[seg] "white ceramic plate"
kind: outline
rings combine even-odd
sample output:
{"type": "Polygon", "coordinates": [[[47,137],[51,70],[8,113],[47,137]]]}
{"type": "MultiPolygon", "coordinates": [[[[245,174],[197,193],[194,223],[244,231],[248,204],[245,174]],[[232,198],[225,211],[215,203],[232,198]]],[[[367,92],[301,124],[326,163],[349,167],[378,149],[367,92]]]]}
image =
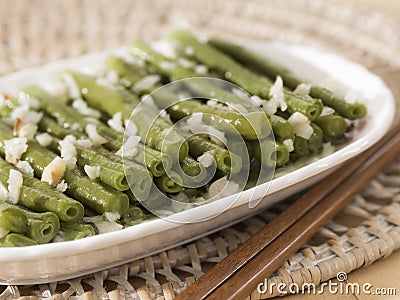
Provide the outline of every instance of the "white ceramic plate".
{"type": "MultiPolygon", "coordinates": [[[[180,217],[199,216],[206,218],[222,208],[229,207],[225,212],[207,221],[188,224],[173,223],[160,219],[150,221],[119,231],[74,241],[19,248],[0,248],[0,284],[23,284],[40,283],[70,278],[121,264],[164,250],[203,236],[246,218],[325,177],[343,162],[367,149],[381,138],[388,129],[394,116],[395,102],[391,93],[382,80],[358,64],[352,63],[337,56],[300,46],[246,42],[245,45],[280,62],[303,77],[314,83],[322,84],[341,94],[351,92],[368,106],[368,122],[351,143],[334,153],[310,164],[273,180],[268,190],[268,183],[243,192],[239,196],[235,195],[180,213],[180,217]],[[261,199],[267,191],[266,197],[254,208],[249,208],[249,200],[261,199]]],[[[16,93],[18,89],[29,84],[40,84],[58,78],[60,70],[66,67],[73,67],[100,61],[110,52],[106,53],[97,53],[74,59],[62,61],[38,68],[18,72],[0,79],[0,92],[16,93]]]]}

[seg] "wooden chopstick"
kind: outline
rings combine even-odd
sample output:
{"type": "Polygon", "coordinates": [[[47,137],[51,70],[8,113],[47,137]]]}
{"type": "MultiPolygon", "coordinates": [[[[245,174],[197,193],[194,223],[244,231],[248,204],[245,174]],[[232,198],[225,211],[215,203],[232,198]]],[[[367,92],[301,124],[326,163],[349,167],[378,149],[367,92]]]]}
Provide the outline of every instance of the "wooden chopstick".
{"type": "Polygon", "coordinates": [[[338,170],[310,189],[287,209],[278,216],[257,233],[184,291],[176,299],[227,299],[241,299],[246,297],[254,290],[258,283],[262,282],[284,263],[287,258],[294,253],[322,226],[330,219],[381,170],[400,154],[400,124],[397,124],[374,146],[342,166],[338,170]]]}

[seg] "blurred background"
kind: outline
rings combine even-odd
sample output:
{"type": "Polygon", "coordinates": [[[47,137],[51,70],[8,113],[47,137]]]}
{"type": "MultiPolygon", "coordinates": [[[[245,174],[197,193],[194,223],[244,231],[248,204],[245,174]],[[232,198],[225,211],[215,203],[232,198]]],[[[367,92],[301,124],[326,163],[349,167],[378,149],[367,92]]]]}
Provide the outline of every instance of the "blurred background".
{"type": "Polygon", "coordinates": [[[0,0],[0,73],[4,74],[11,71],[89,52],[122,46],[135,39],[150,40],[164,36],[174,28],[185,26],[199,33],[213,33],[228,36],[238,36],[256,39],[278,40],[293,43],[323,44],[323,47],[330,48],[329,43],[337,44],[345,40],[349,43],[365,43],[365,52],[387,49],[381,56],[391,55],[390,42],[396,37],[396,32],[385,31],[387,45],[377,45],[362,39],[362,33],[370,35],[375,30],[380,29],[383,19],[381,12],[394,19],[400,16],[400,0],[332,0],[328,1],[318,0],[255,0],[251,1],[233,0],[201,0],[197,1],[175,0],[149,0],[145,1],[129,0],[74,0],[66,1],[60,0],[48,1],[44,0],[16,1],[0,0]],[[377,12],[374,17],[363,18],[363,12],[377,12]],[[359,18],[353,18],[355,10],[359,18]]]}

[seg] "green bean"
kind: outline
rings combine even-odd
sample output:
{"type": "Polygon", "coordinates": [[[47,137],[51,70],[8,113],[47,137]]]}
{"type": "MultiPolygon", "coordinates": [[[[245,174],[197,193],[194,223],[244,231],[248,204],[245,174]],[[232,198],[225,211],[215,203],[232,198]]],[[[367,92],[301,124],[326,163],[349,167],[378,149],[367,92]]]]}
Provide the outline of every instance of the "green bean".
{"type": "MultiPolygon", "coordinates": [[[[270,80],[260,76],[238,63],[230,57],[217,49],[207,44],[201,43],[188,32],[181,30],[173,32],[170,36],[170,39],[176,44],[181,47],[191,47],[195,59],[215,70],[226,79],[238,85],[253,95],[257,95],[265,99],[271,99],[270,89],[273,84],[270,80]]],[[[291,111],[298,111],[307,115],[310,119],[314,119],[319,116],[322,111],[322,105],[319,100],[309,101],[304,97],[283,91],[288,108],[291,111]]]]}
{"type": "Polygon", "coordinates": [[[192,177],[197,176],[202,173],[202,167],[200,163],[193,159],[189,157],[186,158],[181,162],[181,166],[183,170],[187,175],[192,176],[192,177]]]}
{"type": "MultiPolygon", "coordinates": [[[[266,58],[235,44],[219,39],[214,38],[209,40],[209,44],[228,54],[243,64],[255,69],[265,75],[272,79],[279,75],[283,78],[285,85],[294,90],[303,81],[289,70],[272,62],[266,58]]],[[[312,97],[321,99],[324,104],[333,108],[334,108],[337,113],[346,118],[353,120],[364,117],[367,112],[365,105],[358,103],[351,104],[346,102],[344,99],[336,95],[327,89],[316,85],[312,85],[310,91],[310,96],[312,97]]]]}
{"type": "Polygon", "coordinates": [[[130,205],[130,206],[127,212],[123,217],[122,215],[122,221],[125,226],[130,226],[138,224],[146,218],[146,216],[142,209],[139,207],[135,205],[130,205]]]}
{"type": "Polygon", "coordinates": [[[269,80],[260,77],[246,68],[241,66],[228,56],[209,45],[201,43],[187,31],[181,30],[177,30],[170,35],[169,38],[174,44],[183,48],[190,47],[193,51],[193,56],[199,61],[214,70],[223,73],[226,79],[235,83],[249,92],[254,95],[258,95],[264,98],[269,98],[269,92],[271,84],[269,80]]]}
{"type": "MultiPolygon", "coordinates": [[[[63,222],[75,222],[81,220],[83,216],[84,209],[81,203],[57,191],[46,183],[29,176],[23,174],[23,184],[21,188],[20,197],[18,204],[37,212],[44,212],[49,211],[55,213],[63,222]]],[[[15,168],[0,158],[0,168],[2,171],[0,174],[0,182],[5,185],[7,183],[9,171],[15,168]]]]}
{"type": "Polygon", "coordinates": [[[41,119],[38,124],[38,130],[42,132],[46,132],[52,136],[62,139],[66,136],[68,135],[72,135],[79,139],[80,138],[87,138],[86,135],[81,132],[74,130],[69,129],[59,125],[55,120],[45,115],[41,118],[41,119]]]}
{"type": "Polygon", "coordinates": [[[18,233],[23,233],[27,231],[29,226],[27,217],[17,209],[16,210],[15,205],[10,204],[6,203],[0,203],[0,227],[11,232],[18,233]]]}
{"type": "Polygon", "coordinates": [[[313,129],[313,133],[309,139],[308,142],[308,148],[310,152],[310,153],[315,154],[319,153],[322,151],[323,145],[323,132],[321,128],[317,125],[314,123],[309,124],[311,125],[313,129]]]}
{"type": "Polygon", "coordinates": [[[28,86],[21,91],[29,96],[36,98],[40,104],[40,108],[46,112],[50,116],[57,120],[57,122],[65,128],[76,130],[83,132],[87,123],[84,122],[83,117],[76,112],[73,108],[68,106],[64,103],[58,100],[53,96],[42,89],[36,86],[28,86]]]}
{"type": "Polygon", "coordinates": [[[338,115],[326,115],[328,116],[324,116],[320,117],[314,121],[322,130],[324,134],[324,136],[328,137],[329,139],[341,137],[346,131],[347,130],[347,126],[346,122],[343,117],[342,117],[338,115]]]}
{"type": "MultiPolygon", "coordinates": [[[[67,194],[72,197],[95,210],[99,213],[103,213],[107,211],[112,212],[124,213],[128,207],[129,199],[125,194],[100,183],[89,179],[76,169],[66,170],[64,174],[65,181],[68,185],[67,194]]],[[[37,142],[29,141],[27,151],[22,155],[21,159],[30,163],[35,172],[35,176],[40,178],[44,169],[56,156],[56,155],[48,149],[41,146],[37,142]]],[[[12,130],[1,122],[0,123],[0,142],[4,144],[4,140],[10,139],[13,137],[12,130]]],[[[0,154],[4,157],[4,146],[0,146],[0,154]]]]}
{"type": "Polygon", "coordinates": [[[83,173],[77,169],[65,171],[64,178],[68,185],[68,189],[67,191],[70,196],[80,201],[85,205],[93,209],[98,213],[102,214],[106,212],[115,212],[122,214],[126,212],[129,203],[129,199],[127,195],[112,188],[101,184],[99,182],[91,180],[83,175],[83,173]]]}
{"type": "Polygon", "coordinates": [[[108,56],[105,62],[105,69],[108,71],[114,71],[118,74],[119,78],[124,78],[125,81],[131,86],[141,79],[143,72],[140,68],[131,64],[130,64],[120,57],[112,55],[108,56]]]}
{"type": "MultiPolygon", "coordinates": [[[[138,153],[131,159],[141,165],[145,165],[155,177],[165,174],[165,169],[170,169],[172,165],[171,159],[167,156],[162,157],[161,152],[158,151],[149,147],[145,147],[141,144],[137,145],[138,153]]],[[[56,123],[53,119],[43,116],[43,117],[39,124],[39,129],[48,133],[62,140],[66,135],[72,135],[79,139],[82,138],[87,138],[85,135],[79,132],[64,128],[56,123]]],[[[122,145],[123,135],[102,124],[104,126],[98,126],[98,132],[109,140],[109,142],[105,144],[105,148],[115,151],[119,150],[122,145]]],[[[118,157],[101,147],[96,147],[96,150],[87,150],[106,156],[115,161],[118,157]]],[[[52,143],[49,147],[51,150],[60,153],[60,148],[57,140],[53,139],[52,143]]]]}
{"type": "Polygon", "coordinates": [[[80,222],[76,223],[62,223],[61,222],[60,229],[57,235],[54,239],[54,242],[76,240],[84,238],[91,236],[96,235],[96,233],[95,229],[91,224],[80,222]]]}
{"type": "Polygon", "coordinates": [[[275,139],[280,142],[284,142],[286,140],[294,140],[294,130],[292,126],[288,121],[281,117],[276,115],[271,115],[271,121],[272,129],[274,133],[275,139]]]}
{"type": "Polygon", "coordinates": [[[296,112],[299,112],[306,116],[309,120],[313,121],[322,113],[323,107],[322,103],[319,99],[309,98],[295,94],[291,92],[285,91],[285,99],[287,103],[288,107],[288,112],[292,114],[296,112]]]}
{"type": "Polygon", "coordinates": [[[302,157],[309,155],[310,151],[308,145],[308,141],[304,138],[297,136],[296,135],[294,141],[293,145],[294,149],[290,155],[292,161],[294,161],[302,157]]]}
{"type": "Polygon", "coordinates": [[[138,126],[138,135],[141,136],[143,142],[147,145],[167,155],[175,161],[175,157],[178,156],[178,160],[181,161],[188,155],[188,145],[182,136],[177,132],[171,128],[172,124],[161,118],[156,116],[154,111],[142,104],[139,111],[133,115],[131,120],[138,126]]]}
{"type": "MultiPolygon", "coordinates": [[[[99,166],[100,170],[99,175],[100,181],[115,189],[119,191],[125,191],[129,189],[129,186],[126,180],[122,161],[116,163],[115,159],[111,159],[107,156],[103,155],[99,152],[101,151],[106,152],[101,147],[91,148],[76,147],[77,155],[76,157],[78,165],[83,169],[85,165],[94,166],[99,166]]],[[[47,147],[59,155],[61,152],[61,148],[58,139],[54,138],[52,144],[47,147]]],[[[136,167],[137,171],[146,172],[147,175],[147,169],[143,166],[132,163],[132,165],[136,167]]]]}
{"type": "Polygon", "coordinates": [[[59,228],[59,220],[56,215],[50,212],[45,212],[41,214],[40,218],[35,218],[33,217],[30,221],[30,226],[28,230],[25,234],[28,237],[36,241],[40,244],[48,243],[55,237],[58,232],[59,228]]]}
{"type": "Polygon", "coordinates": [[[0,247],[20,247],[37,245],[38,244],[36,241],[21,234],[15,233],[10,233],[0,239],[0,247]]]}
{"type": "Polygon", "coordinates": [[[54,213],[50,212],[36,213],[20,207],[14,205],[14,208],[24,215],[28,220],[29,225],[27,231],[23,234],[40,244],[47,243],[51,241],[57,234],[60,227],[59,219],[54,213]]]}
{"type": "Polygon", "coordinates": [[[242,162],[241,158],[233,153],[231,153],[226,149],[214,143],[208,139],[201,137],[197,135],[193,135],[189,137],[188,136],[187,140],[189,144],[190,155],[195,158],[197,158],[203,154],[208,153],[214,157],[217,167],[217,169],[221,171],[224,175],[231,173],[235,174],[239,172],[242,168],[242,162]]]}
{"type": "Polygon", "coordinates": [[[139,163],[144,164],[153,175],[154,177],[158,177],[164,175],[166,171],[171,169],[173,163],[171,157],[167,155],[162,155],[160,151],[147,147],[142,144],[138,144],[137,148],[140,149],[137,155],[132,158],[135,161],[139,163]]]}
{"type": "Polygon", "coordinates": [[[121,111],[123,120],[129,119],[134,107],[132,107],[131,103],[139,104],[140,100],[130,93],[122,88],[120,89],[112,89],[97,83],[95,78],[72,70],[66,70],[65,73],[72,76],[82,93],[83,98],[86,100],[91,107],[95,107],[106,113],[110,117],[121,111]]]}
{"type": "Polygon", "coordinates": [[[275,142],[271,140],[264,140],[259,142],[257,141],[251,143],[252,151],[254,155],[262,164],[268,168],[275,167],[273,166],[280,167],[286,164],[289,160],[289,151],[285,145],[279,142],[275,142]]]}
{"type": "MultiPolygon", "coordinates": [[[[179,152],[179,160],[183,160],[188,154],[188,147],[183,138],[176,132],[172,130],[166,131],[166,129],[170,129],[172,125],[161,118],[157,118],[154,111],[143,106],[140,107],[143,111],[136,113],[131,117],[138,128],[138,133],[141,137],[143,142],[152,147],[173,157],[179,152]]],[[[122,112],[122,118],[126,120],[130,117],[133,110],[140,102],[140,99],[123,89],[112,89],[96,83],[95,79],[89,76],[72,71],[66,72],[73,76],[78,85],[83,92],[83,96],[90,106],[97,107],[106,113],[111,117],[118,112],[122,112]]]]}
{"type": "Polygon", "coordinates": [[[218,128],[226,130],[223,131],[232,131],[233,127],[244,139],[251,140],[262,139],[269,135],[269,126],[263,126],[263,124],[269,123],[264,113],[260,112],[254,112],[245,116],[239,113],[232,111],[225,111],[203,104],[199,101],[193,100],[186,100],[174,104],[167,110],[172,118],[178,120],[197,112],[203,113],[203,120],[205,119],[218,128]]]}
{"type": "Polygon", "coordinates": [[[166,174],[160,177],[154,178],[154,181],[159,189],[163,192],[166,193],[177,193],[181,191],[182,191],[183,187],[182,186],[182,179],[177,173],[173,171],[169,171],[168,174],[166,174]]]}
{"type": "Polygon", "coordinates": [[[41,108],[48,115],[55,119],[57,123],[53,120],[45,116],[42,119],[39,124],[39,128],[41,131],[45,131],[61,139],[62,139],[67,135],[71,134],[77,138],[84,138],[87,136],[81,132],[83,132],[88,124],[95,124],[99,134],[105,137],[108,141],[103,145],[108,149],[116,151],[122,146],[123,135],[117,132],[99,121],[92,119],[89,122],[84,116],[80,114],[71,107],[59,101],[53,96],[37,86],[30,86],[22,90],[25,93],[39,100],[41,108]]]}
{"type": "MultiPolygon", "coordinates": [[[[146,44],[139,42],[135,42],[131,44],[130,53],[135,56],[142,58],[147,62],[157,69],[157,71],[168,77],[172,81],[188,78],[199,77],[195,72],[172,61],[152,49],[146,44]]],[[[221,100],[227,103],[231,103],[240,104],[250,111],[255,110],[252,104],[245,101],[233,93],[225,90],[215,85],[215,81],[205,80],[186,80],[181,82],[186,87],[197,96],[221,100]]],[[[163,96],[163,94],[169,94],[165,90],[159,90],[154,95],[155,97],[159,96],[163,96]]],[[[174,94],[170,95],[165,95],[164,98],[170,99],[178,99],[177,95],[174,94]]]]}

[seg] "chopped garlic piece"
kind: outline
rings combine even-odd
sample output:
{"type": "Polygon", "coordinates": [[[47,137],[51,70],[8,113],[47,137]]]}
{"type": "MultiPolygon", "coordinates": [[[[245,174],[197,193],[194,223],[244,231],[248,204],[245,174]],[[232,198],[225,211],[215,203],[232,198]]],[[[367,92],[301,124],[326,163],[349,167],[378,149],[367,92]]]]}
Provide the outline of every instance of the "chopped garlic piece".
{"type": "Polygon", "coordinates": [[[131,120],[126,120],[125,123],[126,132],[124,133],[128,136],[132,136],[137,134],[138,129],[135,123],[131,120]]]}
{"type": "Polygon", "coordinates": [[[228,180],[227,176],[225,176],[213,182],[210,186],[208,192],[206,196],[207,199],[211,199],[216,197],[221,198],[229,196],[236,193],[240,191],[239,185],[235,182],[231,180],[228,180]]]}
{"type": "Polygon", "coordinates": [[[110,222],[105,220],[103,221],[95,222],[94,224],[96,227],[100,235],[101,234],[109,232],[118,231],[123,229],[123,225],[119,224],[115,222],[110,222]]]}
{"type": "Polygon", "coordinates": [[[125,157],[135,156],[137,153],[137,146],[139,143],[141,139],[141,137],[139,136],[134,136],[136,135],[132,136],[129,136],[123,145],[116,153],[116,155],[122,156],[125,157]]]}
{"type": "Polygon", "coordinates": [[[113,115],[112,119],[109,119],[107,122],[107,123],[111,128],[120,133],[124,133],[124,128],[122,120],[122,112],[118,112],[113,115]]]}
{"type": "Polygon", "coordinates": [[[68,185],[65,181],[64,179],[59,183],[57,184],[56,188],[59,192],[63,193],[64,192],[68,189],[68,185]]]}
{"type": "Polygon", "coordinates": [[[21,173],[18,171],[11,169],[9,175],[8,182],[7,180],[8,186],[8,198],[11,204],[17,204],[19,200],[20,194],[20,190],[22,186],[23,182],[23,178],[21,173]]]}
{"type": "Polygon", "coordinates": [[[210,154],[208,153],[204,153],[204,154],[198,157],[197,160],[198,161],[205,167],[207,168],[211,166],[212,165],[214,161],[214,157],[210,154]]]}
{"type": "Polygon", "coordinates": [[[67,86],[63,82],[57,81],[55,81],[48,84],[47,84],[43,87],[45,91],[46,91],[55,97],[59,100],[66,103],[69,99],[69,94],[67,86]]]}
{"type": "Polygon", "coordinates": [[[17,96],[17,98],[18,102],[22,105],[27,105],[28,107],[33,109],[36,110],[40,108],[40,104],[39,100],[23,92],[19,92],[17,96]]]}
{"type": "Polygon", "coordinates": [[[119,218],[120,220],[121,215],[119,213],[111,212],[105,212],[104,215],[105,219],[110,222],[116,222],[119,218]]]}
{"type": "Polygon", "coordinates": [[[335,110],[332,108],[327,106],[323,106],[323,109],[320,116],[324,116],[331,115],[335,113],[335,110]]]}
{"type": "Polygon", "coordinates": [[[18,119],[20,119],[24,121],[24,123],[30,123],[37,124],[41,119],[43,115],[43,112],[38,112],[30,110],[30,108],[28,105],[24,104],[15,108],[12,112],[10,116],[12,123],[13,123],[18,119]]]}
{"type": "Polygon", "coordinates": [[[108,142],[107,139],[106,139],[99,134],[98,134],[96,125],[94,124],[88,124],[85,129],[86,132],[92,142],[94,146],[97,146],[108,142]]]}
{"type": "Polygon", "coordinates": [[[8,199],[8,191],[6,187],[1,183],[0,184],[0,201],[7,201],[8,199]]]}
{"type": "Polygon", "coordinates": [[[86,173],[91,180],[93,180],[99,177],[100,177],[100,170],[101,170],[100,166],[95,166],[85,165],[84,168],[85,173],[86,173]]]}
{"type": "Polygon", "coordinates": [[[275,83],[271,86],[270,91],[269,93],[271,97],[269,100],[270,101],[276,101],[283,112],[284,111],[287,109],[287,105],[285,99],[283,89],[283,82],[282,78],[278,75],[276,78],[275,83]]]}
{"type": "Polygon", "coordinates": [[[106,75],[106,79],[113,85],[118,85],[120,80],[119,76],[117,72],[113,70],[109,70],[111,71],[108,71],[106,75]]]}
{"type": "Polygon", "coordinates": [[[73,99],[76,99],[81,97],[81,92],[75,80],[72,75],[66,73],[63,75],[63,79],[66,85],[69,92],[69,96],[73,99]]]}
{"type": "Polygon", "coordinates": [[[198,75],[207,75],[208,71],[208,70],[207,66],[203,65],[196,65],[194,68],[194,72],[198,75]]]}
{"type": "Polygon", "coordinates": [[[5,156],[6,161],[14,165],[16,165],[20,159],[23,153],[25,153],[28,147],[27,143],[27,139],[23,137],[19,137],[21,138],[15,138],[8,140],[4,140],[5,156]]]}
{"type": "Polygon", "coordinates": [[[151,75],[149,75],[145,76],[135,83],[135,84],[132,89],[133,91],[138,92],[143,92],[147,91],[153,87],[159,82],[161,78],[159,75],[153,74],[151,75]]]}
{"type": "Polygon", "coordinates": [[[294,150],[293,140],[291,139],[287,139],[283,141],[283,143],[287,148],[289,152],[295,151],[294,150]]]}
{"type": "Polygon", "coordinates": [[[48,184],[52,186],[56,186],[61,180],[61,179],[64,175],[66,169],[66,165],[65,161],[61,158],[59,157],[55,157],[44,169],[42,174],[41,181],[47,182],[48,184]]]}
{"type": "Polygon", "coordinates": [[[17,133],[19,137],[24,137],[28,139],[29,140],[33,138],[37,131],[38,127],[37,125],[31,123],[27,123],[19,127],[18,133],[17,133]]]}
{"type": "Polygon", "coordinates": [[[114,216],[111,215],[115,213],[112,213],[108,214],[107,212],[103,215],[99,215],[91,217],[84,217],[82,221],[87,222],[93,223],[96,227],[99,233],[100,234],[114,231],[118,231],[122,229],[123,229],[123,225],[119,224],[115,222],[110,222],[107,218],[106,214],[111,218],[109,219],[114,219],[117,214],[114,216]]]}
{"type": "Polygon", "coordinates": [[[311,86],[310,84],[302,83],[300,84],[299,84],[293,92],[294,93],[299,95],[308,96],[310,92],[311,86]]]}
{"type": "Polygon", "coordinates": [[[313,129],[310,124],[310,121],[306,116],[299,112],[295,112],[289,117],[288,122],[293,126],[294,132],[296,135],[306,139],[310,138],[313,132],[313,129]]]}
{"type": "Polygon", "coordinates": [[[180,123],[180,128],[185,131],[190,132],[194,134],[208,134],[211,140],[216,143],[220,145],[227,145],[227,140],[225,136],[225,133],[221,131],[210,125],[204,124],[203,119],[203,113],[198,113],[194,113],[184,121],[180,123]]]}
{"type": "Polygon", "coordinates": [[[77,145],[84,148],[91,148],[93,145],[92,141],[90,139],[86,139],[82,138],[76,141],[76,145],[77,145]]]}
{"type": "Polygon", "coordinates": [[[75,145],[76,139],[75,137],[71,135],[67,135],[63,140],[59,141],[61,158],[62,157],[66,164],[67,169],[71,169],[75,167],[76,166],[77,158],[76,159],[77,151],[75,145]]]}
{"type": "Polygon", "coordinates": [[[91,117],[98,119],[101,117],[101,113],[97,110],[89,107],[85,101],[81,98],[77,98],[73,101],[72,106],[72,107],[78,111],[81,115],[91,117]]]}
{"type": "Polygon", "coordinates": [[[20,161],[16,164],[16,168],[17,168],[23,173],[29,176],[34,176],[34,170],[29,163],[30,162],[24,161],[20,161]]]}
{"type": "Polygon", "coordinates": [[[41,146],[46,147],[50,145],[52,143],[53,139],[51,135],[47,133],[41,133],[35,137],[37,141],[41,146]]]}

